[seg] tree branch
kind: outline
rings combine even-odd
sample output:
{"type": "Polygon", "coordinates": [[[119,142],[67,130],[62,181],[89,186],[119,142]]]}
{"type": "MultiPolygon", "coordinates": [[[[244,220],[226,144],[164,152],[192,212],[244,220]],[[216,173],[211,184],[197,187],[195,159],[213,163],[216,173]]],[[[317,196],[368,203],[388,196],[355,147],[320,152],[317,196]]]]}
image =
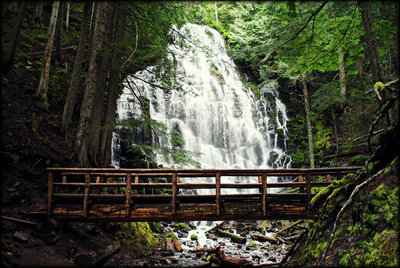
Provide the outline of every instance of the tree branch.
{"type": "Polygon", "coordinates": [[[338,213],[333,226],[333,229],[330,234],[329,240],[325,249],[319,260],[317,260],[317,263],[322,262],[325,260],[328,251],[336,231],[338,222],[345,209],[350,205],[356,193],[364,186],[368,184],[377,178],[385,171],[385,168],[384,168],[360,184],[355,187],[349,198],[338,213]]]}
{"type": "Polygon", "coordinates": [[[326,2],[322,3],[320,7],[315,11],[312,14],[308,19],[301,29],[291,38],[285,42],[282,46],[283,46],[297,38],[300,33],[306,28],[309,23],[323,8],[327,3],[329,1],[324,1],[326,2]]]}

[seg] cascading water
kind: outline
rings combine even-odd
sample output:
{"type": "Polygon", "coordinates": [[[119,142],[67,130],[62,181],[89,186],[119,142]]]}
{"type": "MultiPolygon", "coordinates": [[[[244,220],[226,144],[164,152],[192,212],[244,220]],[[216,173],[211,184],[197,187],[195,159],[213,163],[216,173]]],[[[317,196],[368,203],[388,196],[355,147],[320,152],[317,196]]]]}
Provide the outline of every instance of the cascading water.
{"type": "MultiPolygon", "coordinates": [[[[233,61],[229,58],[223,37],[215,30],[206,26],[187,24],[180,29],[175,28],[170,32],[176,44],[181,43],[185,46],[170,45],[169,49],[172,55],[171,60],[175,61],[178,80],[184,91],[168,91],[149,85],[161,83],[155,75],[156,67],[148,67],[126,80],[126,86],[118,101],[117,120],[139,118],[143,112],[139,103],[140,98],[148,99],[151,119],[164,123],[168,128],[176,131],[184,142],[183,149],[202,153],[194,159],[201,165],[195,168],[289,168],[291,160],[289,156],[285,154],[287,135],[287,119],[285,107],[279,99],[277,89],[272,82],[264,82],[258,89],[264,94],[256,101],[253,94],[241,77],[233,61]]],[[[120,133],[120,129],[114,133],[113,152],[113,165],[119,167],[120,133]]],[[[172,146],[171,141],[166,137],[157,137],[152,135],[153,143],[168,147],[172,146]]],[[[157,163],[176,168],[184,167],[166,162],[161,154],[155,154],[157,163]]],[[[132,139],[134,144],[143,144],[143,133],[136,133],[132,139]]],[[[229,178],[222,177],[222,182],[226,182],[229,178]]],[[[256,182],[257,178],[246,180],[256,182]]],[[[198,194],[206,194],[199,190],[198,194]]]]}

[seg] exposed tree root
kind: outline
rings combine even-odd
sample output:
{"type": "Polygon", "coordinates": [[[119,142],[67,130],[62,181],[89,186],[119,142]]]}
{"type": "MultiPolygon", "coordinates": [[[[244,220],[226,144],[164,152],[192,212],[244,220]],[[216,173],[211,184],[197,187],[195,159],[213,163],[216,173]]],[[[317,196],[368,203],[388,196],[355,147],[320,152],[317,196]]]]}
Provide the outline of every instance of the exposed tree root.
{"type": "Polygon", "coordinates": [[[345,210],[351,203],[353,200],[353,198],[358,191],[364,186],[370,183],[374,180],[378,178],[385,170],[385,168],[379,171],[369,178],[355,187],[355,188],[348,199],[339,212],[335,220],[333,228],[330,234],[329,240],[325,248],[323,253],[316,263],[318,264],[319,263],[324,262],[328,251],[334,236],[337,229],[337,225],[339,220],[341,216],[345,210]]]}

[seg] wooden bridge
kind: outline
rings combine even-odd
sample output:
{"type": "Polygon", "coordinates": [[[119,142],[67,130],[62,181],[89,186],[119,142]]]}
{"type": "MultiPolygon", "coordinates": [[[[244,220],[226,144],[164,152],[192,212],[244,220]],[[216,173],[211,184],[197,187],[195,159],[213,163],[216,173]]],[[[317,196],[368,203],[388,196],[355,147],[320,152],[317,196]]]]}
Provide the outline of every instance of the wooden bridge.
{"type": "Polygon", "coordinates": [[[342,167],[338,168],[294,169],[125,169],[103,168],[48,168],[48,203],[30,213],[34,215],[46,215],[57,219],[75,221],[167,221],[204,220],[240,220],[313,218],[312,213],[309,208],[310,201],[314,195],[315,188],[328,186],[333,180],[341,179],[342,175],[356,171],[360,167],[342,167]],[[208,189],[206,194],[201,194],[201,189],[208,189]]]}

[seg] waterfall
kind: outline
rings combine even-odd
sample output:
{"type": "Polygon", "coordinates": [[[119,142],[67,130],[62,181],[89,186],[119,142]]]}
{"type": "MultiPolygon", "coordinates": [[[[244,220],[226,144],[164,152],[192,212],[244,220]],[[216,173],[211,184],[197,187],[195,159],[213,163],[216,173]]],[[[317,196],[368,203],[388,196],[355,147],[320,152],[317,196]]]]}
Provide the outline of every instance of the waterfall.
{"type": "MultiPolygon", "coordinates": [[[[152,86],[148,83],[161,84],[156,74],[159,68],[152,66],[136,73],[125,81],[125,87],[118,101],[117,120],[139,118],[143,112],[139,104],[138,97],[148,99],[151,119],[164,123],[169,129],[176,131],[184,142],[183,149],[202,153],[194,159],[201,165],[191,166],[197,168],[289,168],[291,160],[289,156],[285,154],[287,135],[286,125],[288,121],[285,107],[279,99],[277,88],[271,83],[265,82],[259,87],[260,92],[264,92],[258,100],[255,99],[245,80],[238,71],[232,59],[228,56],[224,39],[216,30],[206,26],[191,24],[185,24],[181,29],[173,28],[171,34],[176,44],[169,45],[170,59],[175,63],[177,79],[181,86],[182,90],[165,90],[152,86]]],[[[119,167],[118,152],[121,146],[118,130],[114,133],[113,152],[113,165],[119,167]]],[[[167,147],[171,145],[170,139],[153,135],[153,144],[159,144],[167,147]]],[[[166,166],[178,168],[184,167],[166,161],[161,154],[156,154],[156,162],[166,166]]],[[[143,135],[144,129],[138,129],[132,140],[132,144],[143,144],[143,135]]]]}
{"type": "MultiPolygon", "coordinates": [[[[179,147],[189,151],[202,153],[194,159],[200,164],[193,166],[183,166],[166,161],[161,153],[155,153],[156,163],[173,168],[246,168],[290,168],[291,157],[285,154],[288,136],[286,108],[279,98],[276,81],[265,81],[257,88],[261,93],[259,99],[255,98],[244,77],[240,75],[232,59],[228,56],[224,39],[216,30],[206,26],[191,24],[185,24],[181,29],[173,28],[171,34],[176,44],[169,45],[170,59],[176,66],[176,76],[182,90],[164,90],[149,84],[162,84],[157,75],[157,66],[151,66],[126,79],[124,88],[117,105],[117,120],[137,119],[145,112],[149,112],[152,119],[162,123],[179,135],[185,143],[179,147]],[[142,111],[139,99],[148,101],[149,106],[146,111],[142,111]]],[[[123,156],[129,146],[145,144],[150,137],[153,143],[171,148],[171,140],[166,136],[146,135],[146,127],[138,127],[134,132],[133,137],[127,137],[123,126],[115,127],[113,136],[112,165],[116,167],[126,167],[122,164],[135,155],[123,156]]],[[[212,223],[198,222],[196,230],[190,231],[186,242],[182,239],[183,244],[191,243],[190,236],[193,232],[199,237],[198,243],[213,246],[218,242],[207,240],[205,233],[212,223]]],[[[257,182],[257,178],[237,178],[221,177],[221,183],[232,182],[257,182]]],[[[204,189],[195,191],[198,194],[212,194],[216,191],[204,189]]],[[[238,192],[234,189],[222,189],[221,194],[238,192]]],[[[258,189],[243,190],[249,193],[257,193],[258,189]]],[[[213,182],[214,178],[201,178],[206,182],[213,182]]],[[[191,182],[191,178],[185,178],[180,181],[191,182]]],[[[268,181],[274,181],[274,177],[268,177],[268,181]]]]}

